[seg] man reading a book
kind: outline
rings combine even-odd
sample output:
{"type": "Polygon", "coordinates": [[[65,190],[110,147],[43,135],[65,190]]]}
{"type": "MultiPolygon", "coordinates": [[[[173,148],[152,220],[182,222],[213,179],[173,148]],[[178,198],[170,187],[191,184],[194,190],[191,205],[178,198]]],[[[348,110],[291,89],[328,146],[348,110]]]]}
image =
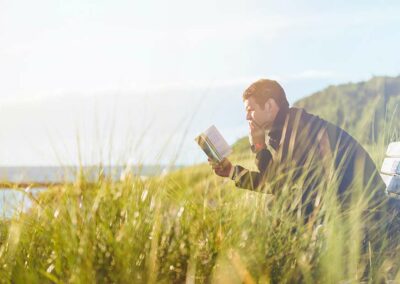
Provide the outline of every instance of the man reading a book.
{"type": "MultiPolygon", "coordinates": [[[[290,107],[283,89],[275,80],[261,79],[250,85],[243,93],[243,100],[246,113],[246,118],[249,124],[249,137],[251,149],[255,155],[255,161],[258,171],[251,171],[239,165],[233,165],[227,158],[217,164],[210,162],[216,174],[223,177],[228,177],[234,181],[237,187],[259,191],[273,192],[280,189],[279,182],[300,182],[304,193],[303,197],[315,203],[315,199],[309,198],[313,191],[323,179],[331,179],[336,181],[339,195],[341,199],[345,199],[346,192],[352,185],[359,183],[365,191],[374,194],[376,203],[385,200],[385,186],[373,161],[360,144],[343,129],[307,112],[303,109],[290,107]]],[[[314,204],[310,203],[305,212],[312,210],[314,204]]]]}

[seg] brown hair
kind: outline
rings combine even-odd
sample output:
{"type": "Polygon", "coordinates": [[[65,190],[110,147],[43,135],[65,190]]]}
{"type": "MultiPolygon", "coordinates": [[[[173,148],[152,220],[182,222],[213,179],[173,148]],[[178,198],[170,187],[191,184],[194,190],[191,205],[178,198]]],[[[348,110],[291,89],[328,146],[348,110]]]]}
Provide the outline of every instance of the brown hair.
{"type": "Polygon", "coordinates": [[[254,97],[255,101],[263,108],[266,102],[269,98],[273,98],[280,108],[289,108],[289,104],[287,100],[286,95],[283,89],[279,83],[273,80],[265,79],[261,79],[251,84],[244,92],[243,95],[243,101],[250,97],[254,97]]]}

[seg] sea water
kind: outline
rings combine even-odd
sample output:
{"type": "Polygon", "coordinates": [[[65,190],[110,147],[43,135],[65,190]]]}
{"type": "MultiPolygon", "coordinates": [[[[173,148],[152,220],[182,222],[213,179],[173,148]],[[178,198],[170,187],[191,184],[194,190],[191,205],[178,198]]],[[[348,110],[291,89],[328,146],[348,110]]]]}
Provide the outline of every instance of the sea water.
{"type": "Polygon", "coordinates": [[[0,213],[2,218],[11,218],[14,214],[18,214],[21,212],[26,212],[32,205],[33,199],[32,201],[31,196],[35,197],[42,191],[47,189],[45,188],[30,188],[26,190],[22,189],[12,189],[0,188],[0,213]]]}
{"type": "MultiPolygon", "coordinates": [[[[0,167],[0,182],[16,184],[27,184],[32,183],[47,184],[67,182],[73,182],[77,179],[79,171],[79,167],[57,167],[0,167]]],[[[34,201],[31,199],[30,195],[35,196],[42,191],[47,189],[45,187],[12,189],[0,187],[0,217],[8,218],[20,212],[26,212],[32,205],[34,201]]],[[[121,179],[127,172],[131,172],[136,175],[144,178],[161,174],[166,172],[167,166],[155,165],[153,166],[129,167],[117,166],[109,167],[102,167],[94,166],[81,168],[85,174],[85,177],[90,180],[96,180],[99,175],[103,175],[115,180],[121,179]]],[[[179,168],[179,166],[174,166],[168,170],[179,168]]]]}

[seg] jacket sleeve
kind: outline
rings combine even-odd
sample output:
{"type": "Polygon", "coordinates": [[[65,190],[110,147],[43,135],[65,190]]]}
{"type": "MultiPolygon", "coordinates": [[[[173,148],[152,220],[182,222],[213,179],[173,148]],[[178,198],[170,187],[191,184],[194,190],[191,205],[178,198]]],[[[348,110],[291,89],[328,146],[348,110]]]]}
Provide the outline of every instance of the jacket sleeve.
{"type": "Polygon", "coordinates": [[[255,161],[258,171],[251,171],[237,164],[234,168],[234,173],[232,179],[234,180],[237,187],[252,190],[259,191],[266,181],[267,169],[272,160],[272,156],[269,150],[263,149],[257,153],[255,161]]]}

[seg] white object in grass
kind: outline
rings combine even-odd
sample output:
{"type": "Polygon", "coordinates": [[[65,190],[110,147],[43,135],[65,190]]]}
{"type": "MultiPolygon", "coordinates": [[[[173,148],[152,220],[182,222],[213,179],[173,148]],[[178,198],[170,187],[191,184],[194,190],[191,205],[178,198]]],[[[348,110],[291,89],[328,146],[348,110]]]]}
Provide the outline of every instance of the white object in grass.
{"type": "Polygon", "coordinates": [[[400,175],[400,157],[398,158],[396,158],[388,157],[384,159],[381,170],[381,173],[391,175],[400,175]]]}
{"type": "Polygon", "coordinates": [[[393,142],[388,145],[388,148],[386,154],[387,157],[396,157],[400,158],[400,141],[398,142],[393,142]]]}
{"type": "Polygon", "coordinates": [[[393,197],[400,198],[400,142],[393,142],[388,145],[387,153],[386,151],[386,157],[383,162],[381,170],[381,176],[386,185],[386,190],[388,195],[393,197]]]}

